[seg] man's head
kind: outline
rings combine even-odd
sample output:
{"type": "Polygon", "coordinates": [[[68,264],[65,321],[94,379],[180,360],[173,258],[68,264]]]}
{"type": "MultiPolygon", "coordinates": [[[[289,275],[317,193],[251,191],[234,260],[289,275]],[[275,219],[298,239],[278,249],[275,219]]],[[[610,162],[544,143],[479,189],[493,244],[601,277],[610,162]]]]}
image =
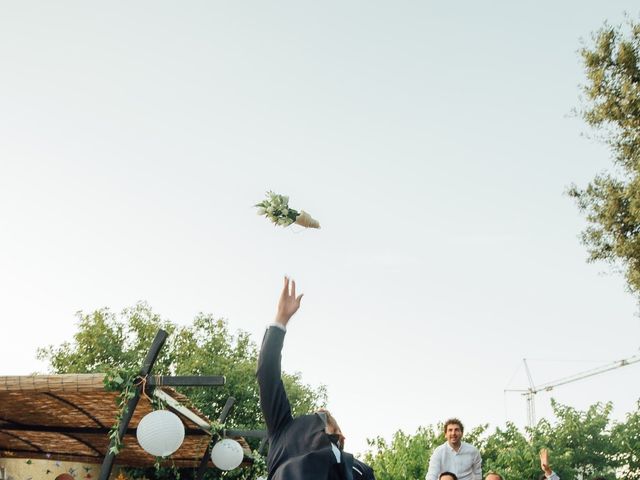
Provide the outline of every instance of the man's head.
{"type": "Polygon", "coordinates": [[[324,409],[320,409],[315,412],[321,414],[326,419],[325,424],[325,431],[330,437],[333,442],[336,443],[341,451],[344,447],[344,442],[346,437],[342,433],[340,427],[335,419],[328,410],[324,409]]]}
{"type": "Polygon", "coordinates": [[[462,437],[463,436],[464,428],[460,420],[456,418],[451,418],[446,421],[444,425],[444,435],[449,445],[456,448],[460,446],[462,437]]]}
{"type": "Polygon", "coordinates": [[[454,473],[450,472],[442,472],[439,476],[439,480],[458,480],[458,478],[454,473]]]}
{"type": "Polygon", "coordinates": [[[490,472],[486,475],[485,480],[503,480],[502,476],[494,472],[490,472]]]}

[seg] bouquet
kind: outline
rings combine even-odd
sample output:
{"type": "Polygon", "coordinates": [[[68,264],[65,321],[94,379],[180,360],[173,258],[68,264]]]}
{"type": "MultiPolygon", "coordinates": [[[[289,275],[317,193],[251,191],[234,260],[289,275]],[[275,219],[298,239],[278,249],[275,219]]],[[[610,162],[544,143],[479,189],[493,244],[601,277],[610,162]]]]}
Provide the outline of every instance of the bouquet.
{"type": "Polygon", "coordinates": [[[276,225],[286,227],[294,223],[306,228],[320,228],[320,223],[303,210],[299,212],[289,207],[289,200],[288,196],[279,195],[269,190],[266,194],[267,199],[255,205],[258,209],[258,215],[264,215],[276,225]]]}

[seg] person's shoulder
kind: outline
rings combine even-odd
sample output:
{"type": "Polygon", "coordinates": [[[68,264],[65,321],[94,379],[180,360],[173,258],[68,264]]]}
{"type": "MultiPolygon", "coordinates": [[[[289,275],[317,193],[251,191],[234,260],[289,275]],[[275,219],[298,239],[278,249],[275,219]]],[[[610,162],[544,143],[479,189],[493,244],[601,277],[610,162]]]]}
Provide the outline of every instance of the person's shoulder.
{"type": "Polygon", "coordinates": [[[461,442],[463,446],[466,450],[475,452],[479,452],[479,449],[473,445],[469,443],[465,442],[461,442]]]}
{"type": "Polygon", "coordinates": [[[434,449],[432,453],[435,454],[441,452],[447,448],[447,442],[443,442],[445,443],[439,445],[434,449]]]}

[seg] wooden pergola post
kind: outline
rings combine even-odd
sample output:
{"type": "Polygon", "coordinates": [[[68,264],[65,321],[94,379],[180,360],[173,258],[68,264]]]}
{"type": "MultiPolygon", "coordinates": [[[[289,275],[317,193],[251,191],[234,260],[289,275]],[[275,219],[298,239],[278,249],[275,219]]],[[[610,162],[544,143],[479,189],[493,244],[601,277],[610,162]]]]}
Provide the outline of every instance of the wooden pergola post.
{"type": "MultiPolygon", "coordinates": [[[[117,443],[122,441],[132,418],[144,387],[143,383],[137,385],[133,397],[127,402],[126,411],[122,418],[118,427],[117,438],[112,440],[103,461],[100,472],[99,480],[108,480],[113,468],[115,457],[113,450],[117,443]]],[[[142,365],[139,375],[144,378],[149,374],[157,359],[160,351],[169,335],[165,330],[159,330],[156,335],[142,365]]]]}

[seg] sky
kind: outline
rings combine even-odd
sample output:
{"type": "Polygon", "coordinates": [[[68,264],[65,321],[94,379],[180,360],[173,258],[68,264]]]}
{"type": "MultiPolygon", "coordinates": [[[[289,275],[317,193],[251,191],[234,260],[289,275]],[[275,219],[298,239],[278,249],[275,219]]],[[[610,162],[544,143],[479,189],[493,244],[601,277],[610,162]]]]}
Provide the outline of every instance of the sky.
{"type": "MultiPolygon", "coordinates": [[[[36,359],[36,348],[69,340],[77,327],[75,312],[107,307],[116,312],[144,300],[164,318],[186,326],[200,311],[227,319],[232,330],[247,330],[257,344],[273,318],[283,275],[291,275],[305,294],[301,309],[289,325],[283,355],[283,369],[301,373],[304,383],[328,386],[329,407],[347,436],[347,450],[363,453],[369,438],[407,432],[457,416],[468,426],[527,422],[524,398],[504,390],[528,385],[521,359],[527,358],[534,383],[540,384],[640,353],[640,323],[637,300],[627,291],[623,276],[604,264],[589,264],[579,235],[586,223],[565,190],[573,183],[584,187],[595,174],[611,168],[611,155],[576,114],[585,78],[578,50],[603,23],[621,24],[625,12],[638,19],[637,1],[448,2],[417,1],[141,2],[34,1],[0,2],[0,162],[0,376],[47,372],[47,365],[36,359]],[[252,208],[268,189],[289,196],[291,207],[309,212],[322,223],[321,230],[273,227],[252,208]]],[[[581,410],[596,402],[613,401],[616,420],[633,409],[640,396],[640,363],[537,395],[536,415],[551,418],[550,397],[581,410]]]]}

